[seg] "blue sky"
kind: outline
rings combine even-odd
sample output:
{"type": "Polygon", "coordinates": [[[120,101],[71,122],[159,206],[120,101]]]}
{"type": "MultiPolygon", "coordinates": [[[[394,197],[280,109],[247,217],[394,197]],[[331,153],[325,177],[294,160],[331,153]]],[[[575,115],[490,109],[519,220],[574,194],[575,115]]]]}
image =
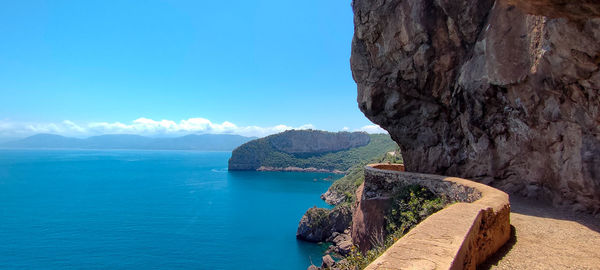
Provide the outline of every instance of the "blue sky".
{"type": "Polygon", "coordinates": [[[152,135],[164,135],[186,133],[234,133],[260,136],[288,128],[310,127],[328,130],[345,130],[374,129],[358,108],[356,102],[356,87],[349,68],[350,47],[353,30],[350,0],[258,1],[251,0],[237,1],[24,1],[2,1],[0,12],[0,137],[16,137],[38,132],[45,132],[84,136],[106,133],[136,133],[152,135]]]}

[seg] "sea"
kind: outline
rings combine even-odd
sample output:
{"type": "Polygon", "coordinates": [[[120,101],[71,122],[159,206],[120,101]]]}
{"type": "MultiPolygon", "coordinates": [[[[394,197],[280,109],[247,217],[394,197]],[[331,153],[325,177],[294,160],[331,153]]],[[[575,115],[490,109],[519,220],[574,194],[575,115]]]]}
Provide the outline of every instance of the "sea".
{"type": "Polygon", "coordinates": [[[0,269],[305,269],[312,263],[319,265],[326,246],[297,240],[295,236],[299,220],[307,209],[314,206],[329,207],[319,197],[340,175],[317,173],[285,172],[229,172],[226,164],[232,152],[105,150],[0,150],[0,269]]]}

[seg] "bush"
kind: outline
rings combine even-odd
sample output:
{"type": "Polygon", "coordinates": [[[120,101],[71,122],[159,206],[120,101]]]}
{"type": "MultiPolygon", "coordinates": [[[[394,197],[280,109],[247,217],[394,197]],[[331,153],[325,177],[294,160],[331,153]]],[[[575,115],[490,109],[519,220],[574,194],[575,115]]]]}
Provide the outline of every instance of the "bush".
{"type": "Polygon", "coordinates": [[[355,196],[357,188],[364,182],[364,166],[371,163],[402,163],[403,161],[399,148],[396,146],[393,156],[386,152],[376,157],[359,162],[350,168],[345,176],[335,181],[328,190],[332,193],[339,194],[344,194],[345,198],[343,203],[353,204],[356,200],[356,196],[355,196]]]}
{"type": "Polygon", "coordinates": [[[421,221],[430,215],[442,209],[449,201],[445,198],[437,196],[427,189],[423,187],[415,185],[411,185],[398,189],[393,196],[391,209],[386,213],[385,218],[386,222],[385,229],[385,237],[383,229],[379,235],[373,236],[372,242],[374,247],[365,253],[361,253],[357,247],[353,247],[351,253],[343,260],[339,264],[340,269],[347,269],[356,270],[364,268],[378,257],[387,249],[391,246],[407,232],[421,221]]]}

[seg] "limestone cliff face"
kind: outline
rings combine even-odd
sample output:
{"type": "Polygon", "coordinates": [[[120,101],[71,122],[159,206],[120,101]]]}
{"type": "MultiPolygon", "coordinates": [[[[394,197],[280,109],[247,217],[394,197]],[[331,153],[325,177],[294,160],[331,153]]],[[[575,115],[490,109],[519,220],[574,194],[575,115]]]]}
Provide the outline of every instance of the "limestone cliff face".
{"type": "Polygon", "coordinates": [[[274,148],[280,151],[293,154],[308,153],[319,153],[339,151],[366,145],[369,143],[370,139],[369,134],[362,132],[336,132],[338,133],[313,131],[314,132],[292,131],[287,131],[273,137],[269,140],[274,148]]]}
{"type": "Polygon", "coordinates": [[[500,188],[508,192],[543,198],[581,210],[599,211],[600,204],[600,2],[588,0],[569,1],[563,0],[353,0],[355,31],[352,46],[351,66],[358,89],[358,105],[369,119],[386,129],[401,147],[407,171],[442,174],[474,179],[500,188]]]}

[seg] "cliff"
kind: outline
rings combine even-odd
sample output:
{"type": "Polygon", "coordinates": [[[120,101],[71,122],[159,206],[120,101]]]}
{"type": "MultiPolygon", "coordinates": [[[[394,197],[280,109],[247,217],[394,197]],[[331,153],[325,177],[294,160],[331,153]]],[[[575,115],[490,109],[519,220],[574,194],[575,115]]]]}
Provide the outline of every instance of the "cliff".
{"type": "Polygon", "coordinates": [[[368,134],[359,132],[340,132],[336,133],[320,131],[287,131],[269,138],[272,146],[276,149],[283,152],[292,154],[309,153],[318,153],[333,152],[367,145],[370,141],[368,134]]]}
{"type": "Polygon", "coordinates": [[[334,172],[345,172],[353,165],[363,160],[368,160],[387,151],[392,151],[396,147],[389,135],[379,134],[369,134],[361,132],[340,132],[336,133],[323,131],[309,130],[291,130],[248,142],[235,149],[229,161],[229,170],[268,170],[334,172]]]}
{"type": "Polygon", "coordinates": [[[401,147],[407,171],[456,176],[473,179],[513,193],[548,200],[580,210],[600,211],[600,3],[596,1],[534,0],[456,0],[401,0],[378,1],[354,0],[353,4],[355,32],[352,44],[351,68],[358,87],[358,103],[361,110],[369,119],[384,128],[401,147]]]}

